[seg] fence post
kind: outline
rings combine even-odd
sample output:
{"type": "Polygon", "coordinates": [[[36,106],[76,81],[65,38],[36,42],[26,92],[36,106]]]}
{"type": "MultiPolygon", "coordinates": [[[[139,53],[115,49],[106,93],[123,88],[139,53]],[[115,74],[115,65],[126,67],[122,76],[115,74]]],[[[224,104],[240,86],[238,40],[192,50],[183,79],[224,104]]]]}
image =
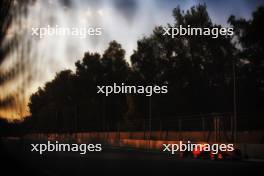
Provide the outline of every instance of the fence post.
{"type": "Polygon", "coordinates": [[[159,129],[160,133],[160,137],[159,137],[161,141],[162,139],[162,122],[161,118],[159,122],[160,122],[159,128],[161,129],[159,129]]]}
{"type": "Polygon", "coordinates": [[[202,126],[203,136],[204,140],[206,140],[206,136],[205,125],[205,119],[206,118],[202,117],[202,126]]]}
{"type": "Polygon", "coordinates": [[[178,120],[178,124],[179,136],[179,140],[181,138],[181,134],[182,126],[182,121],[180,117],[178,120]]]}

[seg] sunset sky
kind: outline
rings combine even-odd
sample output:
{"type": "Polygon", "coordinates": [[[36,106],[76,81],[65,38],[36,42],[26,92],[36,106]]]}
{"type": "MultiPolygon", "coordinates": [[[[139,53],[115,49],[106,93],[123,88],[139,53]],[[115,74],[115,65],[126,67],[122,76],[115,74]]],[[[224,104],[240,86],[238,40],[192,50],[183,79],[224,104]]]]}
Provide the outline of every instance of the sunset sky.
{"type": "MultiPolygon", "coordinates": [[[[29,7],[29,13],[26,19],[23,20],[23,25],[18,28],[17,26],[10,30],[9,35],[23,31],[26,33],[27,39],[30,43],[30,50],[27,54],[28,69],[17,78],[9,81],[0,87],[0,99],[3,99],[10,95],[16,96],[16,105],[9,108],[0,108],[0,117],[5,117],[11,119],[16,119],[28,114],[26,107],[29,96],[47,81],[52,79],[57,71],[64,69],[70,69],[74,70],[74,63],[83,57],[84,53],[88,51],[94,52],[96,51],[101,53],[107,48],[108,44],[111,40],[115,40],[120,43],[126,51],[126,59],[128,60],[134,49],[136,49],[137,40],[150,34],[155,26],[160,25],[165,25],[173,22],[172,13],[173,8],[180,6],[184,11],[197,3],[206,3],[208,8],[209,13],[214,23],[225,25],[229,16],[233,14],[238,17],[250,18],[252,12],[258,6],[262,4],[260,0],[221,0],[223,1],[201,0],[73,0],[37,0],[34,4],[29,7]],[[46,37],[42,39],[37,39],[31,35],[31,27],[46,27],[47,25],[65,27],[98,27],[102,28],[102,36],[89,36],[83,39],[69,36],[60,36],[46,37]],[[25,78],[30,80],[25,83],[25,78]],[[22,90],[24,96],[20,96],[22,90]]],[[[10,55],[0,67],[0,71],[5,71],[21,60],[16,53],[10,55]]]]}

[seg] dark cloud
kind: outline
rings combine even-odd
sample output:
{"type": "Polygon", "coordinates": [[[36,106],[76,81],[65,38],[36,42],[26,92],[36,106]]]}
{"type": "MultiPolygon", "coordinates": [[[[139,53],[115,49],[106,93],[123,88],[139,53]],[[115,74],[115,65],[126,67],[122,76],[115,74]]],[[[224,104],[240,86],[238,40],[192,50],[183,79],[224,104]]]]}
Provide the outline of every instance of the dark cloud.
{"type": "Polygon", "coordinates": [[[9,106],[10,106],[14,105],[15,101],[14,97],[13,96],[9,96],[5,98],[0,100],[0,109],[5,108],[9,106]]]}
{"type": "Polygon", "coordinates": [[[138,6],[138,4],[136,0],[115,0],[114,2],[114,6],[117,8],[118,12],[119,12],[128,19],[130,20],[135,16],[138,6]]]}
{"type": "Polygon", "coordinates": [[[60,2],[63,6],[70,7],[72,6],[72,0],[60,0],[60,2]]]}

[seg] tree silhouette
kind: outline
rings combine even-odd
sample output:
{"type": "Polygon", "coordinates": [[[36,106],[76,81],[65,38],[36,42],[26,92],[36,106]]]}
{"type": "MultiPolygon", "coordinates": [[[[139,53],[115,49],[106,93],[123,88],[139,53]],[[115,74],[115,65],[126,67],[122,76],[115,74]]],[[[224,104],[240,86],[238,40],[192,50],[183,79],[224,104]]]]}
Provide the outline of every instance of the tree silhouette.
{"type": "MultiPolygon", "coordinates": [[[[33,118],[37,119],[35,123],[41,126],[39,128],[47,130],[57,130],[61,129],[70,131],[86,129],[92,126],[99,124],[98,128],[102,128],[102,121],[109,123],[115,123],[122,120],[121,118],[126,109],[126,96],[122,95],[106,97],[102,95],[97,94],[97,85],[111,85],[115,82],[119,82],[121,83],[126,81],[129,70],[128,65],[124,58],[125,52],[117,42],[114,41],[109,44],[109,48],[104,53],[102,57],[97,53],[91,53],[87,52],[82,60],[76,62],[76,71],[75,75],[71,70],[66,70],[59,72],[51,82],[47,82],[43,88],[39,88],[39,90],[30,97],[29,108],[33,118]],[[49,125],[51,123],[54,125],[49,125]]],[[[103,129],[107,128],[105,125],[103,129]]]]}
{"type": "Polygon", "coordinates": [[[257,114],[262,113],[263,115],[263,109],[264,101],[263,103],[264,93],[264,61],[263,57],[264,53],[264,36],[263,32],[264,28],[264,24],[263,20],[264,16],[264,7],[260,6],[252,15],[252,19],[247,20],[242,18],[237,20],[236,17],[232,15],[228,20],[230,24],[234,27],[236,36],[235,34],[234,40],[236,40],[236,46],[241,50],[237,53],[238,71],[239,95],[238,93],[239,103],[239,110],[242,112],[257,114]]]}
{"type": "MultiPolygon", "coordinates": [[[[231,92],[231,87],[233,54],[235,50],[230,37],[220,36],[215,39],[210,36],[176,36],[174,39],[169,36],[163,35],[163,28],[161,26],[154,29],[153,34],[148,38],[144,38],[138,42],[138,48],[131,57],[132,66],[134,70],[138,71],[144,81],[148,84],[168,84],[169,88],[169,96],[161,97],[157,98],[156,106],[159,106],[156,113],[158,117],[166,114],[169,116],[176,115],[180,113],[199,113],[222,112],[230,111],[232,107],[230,103],[232,99],[231,92]],[[162,107],[159,105],[165,105],[162,107]]],[[[207,12],[205,5],[198,5],[184,12],[179,7],[173,10],[173,15],[175,19],[175,24],[169,24],[168,27],[176,27],[189,25],[193,27],[210,28],[216,27],[220,28],[222,26],[213,24],[207,12]]]]}
{"type": "MultiPolygon", "coordinates": [[[[234,82],[238,84],[238,97],[239,113],[246,112],[254,112],[257,106],[257,111],[263,113],[263,57],[263,42],[262,25],[263,10],[261,6],[253,15],[253,20],[237,19],[232,15],[229,19],[229,23],[235,28],[235,37],[219,35],[216,39],[209,36],[177,36],[173,38],[163,34],[163,26],[156,27],[151,35],[143,38],[137,42],[137,47],[131,57],[131,67],[125,60],[125,52],[119,43],[112,41],[102,55],[98,53],[85,53],[83,59],[75,62],[76,72],[65,70],[58,73],[53,80],[47,83],[30,97],[29,106],[32,120],[28,122],[34,124],[38,130],[47,131],[62,131],[113,130],[107,124],[113,127],[127,119],[132,120],[136,118],[145,119],[149,117],[149,104],[151,103],[152,118],[164,119],[189,114],[204,114],[216,112],[233,112],[234,82]],[[104,85],[114,85],[112,83],[134,85],[167,85],[169,93],[164,95],[153,95],[151,99],[145,96],[117,94],[108,96],[97,94],[97,86],[104,85]],[[234,72],[239,75],[235,81],[234,72]]],[[[184,12],[178,7],[173,10],[174,24],[169,24],[165,27],[188,26],[206,28],[218,28],[222,26],[213,24],[208,13],[205,5],[197,5],[184,12]]],[[[248,114],[247,118],[252,117],[248,114]]]]}

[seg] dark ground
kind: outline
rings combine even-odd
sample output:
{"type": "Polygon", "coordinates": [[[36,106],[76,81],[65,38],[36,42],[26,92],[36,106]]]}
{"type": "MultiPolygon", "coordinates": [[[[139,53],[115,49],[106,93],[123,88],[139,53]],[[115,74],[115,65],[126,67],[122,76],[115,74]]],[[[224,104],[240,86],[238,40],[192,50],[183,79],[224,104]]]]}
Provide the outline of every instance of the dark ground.
{"type": "Polygon", "coordinates": [[[30,143],[19,140],[2,140],[0,146],[0,159],[2,164],[0,165],[1,173],[7,173],[5,175],[32,175],[36,176],[41,175],[53,176],[62,175],[70,175],[74,176],[81,175],[143,175],[189,175],[193,174],[204,175],[256,175],[264,172],[264,162],[232,161],[218,161],[186,159],[177,158],[171,155],[150,152],[126,150],[108,149],[103,149],[102,153],[93,152],[82,155],[77,153],[61,152],[52,152],[42,155],[36,153],[30,152],[30,143]]]}

